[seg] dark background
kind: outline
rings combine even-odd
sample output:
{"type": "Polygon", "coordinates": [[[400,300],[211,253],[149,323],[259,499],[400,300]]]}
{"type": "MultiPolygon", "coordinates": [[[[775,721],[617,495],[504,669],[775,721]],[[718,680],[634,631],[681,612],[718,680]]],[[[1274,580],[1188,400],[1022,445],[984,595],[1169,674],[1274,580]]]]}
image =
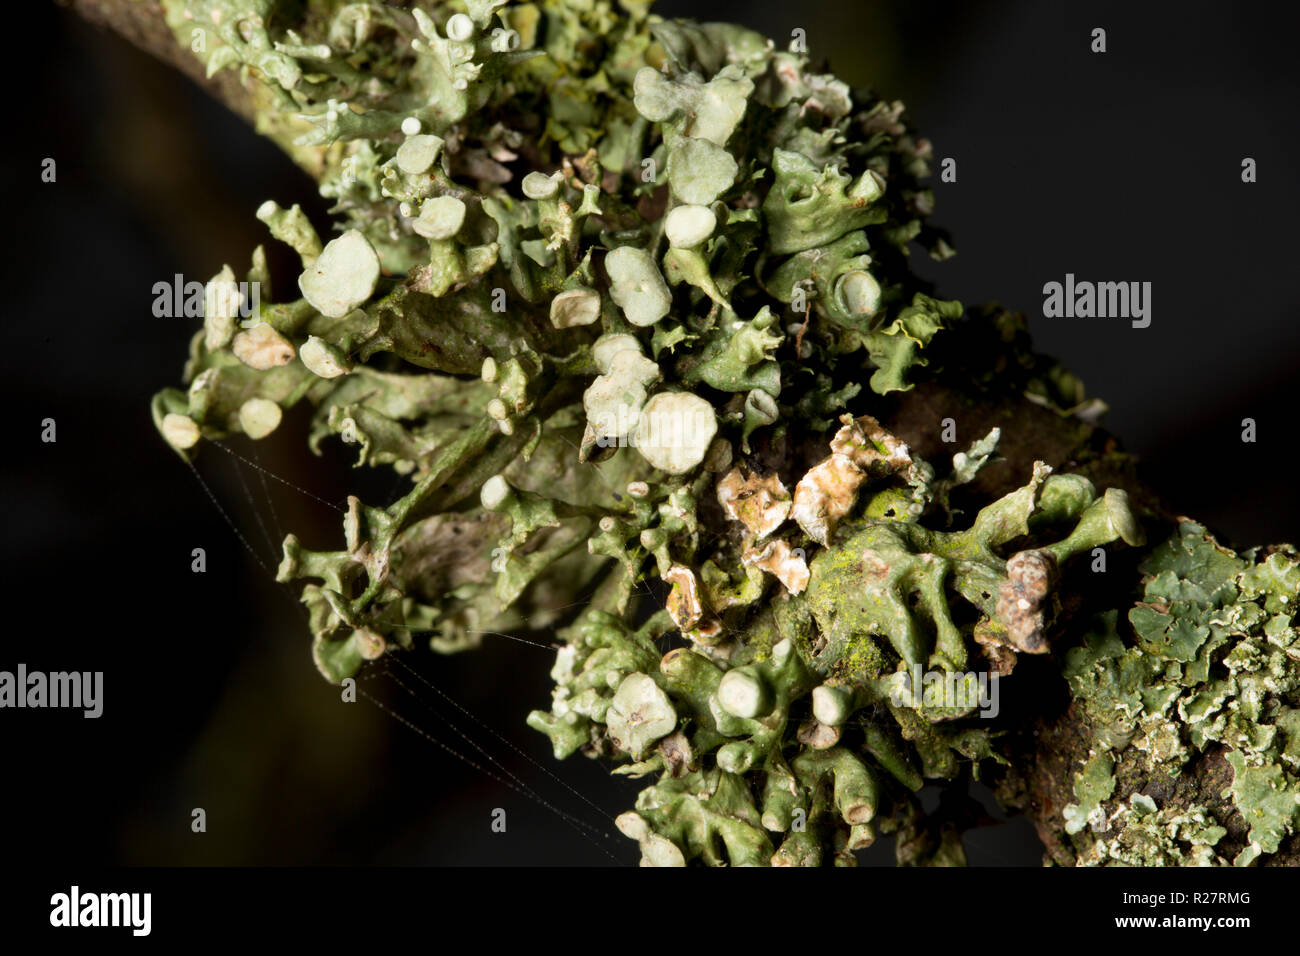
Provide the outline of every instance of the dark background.
{"type": "MultiPolygon", "coordinates": [[[[179,273],[202,282],[228,262],[241,274],[256,243],[270,241],[252,213],[264,199],[301,203],[323,227],[325,204],[289,161],[175,72],[54,5],[22,4],[30,22],[14,31],[31,56],[8,57],[3,383],[7,428],[3,477],[6,622],[0,669],[105,670],[105,715],[97,721],[60,711],[0,712],[7,860],[91,864],[303,864],[320,863],[591,864],[636,862],[635,844],[616,835],[587,839],[542,805],[465,765],[365,700],[348,705],[315,673],[296,600],[272,580],[279,528],[295,530],[310,547],[338,546],[339,515],[298,491],[260,473],[212,447],[199,457],[198,471],[257,557],[252,557],[183,463],[156,437],[147,412],[151,393],[178,380],[194,320],[154,318],[152,285],[179,273]],[[190,573],[192,548],[207,549],[207,574],[190,573]],[[58,443],[40,442],[40,421],[57,419],[58,443]],[[207,834],[190,832],[193,807],[207,810],[207,834]],[[57,160],[57,183],[40,182],[43,158],[57,160]],[[490,812],[507,810],[507,833],[491,832],[490,812]]],[[[904,100],[938,156],[958,159],[958,183],[935,183],[937,223],[953,230],[959,255],[947,263],[915,262],[945,295],[973,304],[995,299],[1028,315],[1038,348],[1062,358],[1113,409],[1106,422],[1144,462],[1145,476],[1175,505],[1241,546],[1300,538],[1293,458],[1299,308],[1295,285],[1297,75],[1291,27],[1275,3],[1104,4],[672,0],[657,12],[742,22],[784,42],[796,26],[844,79],[904,100]],[[1137,331],[1121,320],[1042,319],[1042,285],[1069,272],[1082,279],[1152,281],[1153,325],[1137,331]],[[1107,28],[1109,53],[1088,52],[1092,27],[1107,28]],[[1240,443],[1241,418],[1258,420],[1258,443],[1240,443]],[[1258,183],[1239,181],[1244,156],[1258,160],[1258,183]]],[[[579,756],[558,764],[523,716],[549,703],[549,651],[488,636],[482,651],[453,658],[414,657],[421,674],[475,715],[469,718],[423,687],[415,697],[381,674],[361,683],[368,693],[501,778],[501,772],[447,727],[447,716],[552,805],[607,833],[640,787],[579,756]]],[[[323,500],[388,500],[392,478],[351,472],[339,447],[312,459],[289,422],[268,442],[230,446],[323,500]]],[[[1020,820],[973,835],[972,862],[1037,864],[1042,850],[1020,820]]],[[[866,860],[891,861],[883,840],[866,860]]]]}

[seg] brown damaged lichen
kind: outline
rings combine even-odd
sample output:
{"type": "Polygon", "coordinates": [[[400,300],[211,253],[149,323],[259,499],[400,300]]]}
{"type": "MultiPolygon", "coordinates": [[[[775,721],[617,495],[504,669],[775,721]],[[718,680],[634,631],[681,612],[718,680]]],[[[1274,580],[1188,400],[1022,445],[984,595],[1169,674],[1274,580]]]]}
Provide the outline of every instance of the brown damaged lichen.
{"type": "Polygon", "coordinates": [[[760,541],[776,530],[790,515],[793,503],[788,491],[775,473],[760,477],[737,466],[717,482],[717,498],[729,517],[742,523],[755,538],[760,541]]]}
{"type": "Polygon", "coordinates": [[[791,548],[785,540],[778,539],[759,546],[751,547],[742,554],[742,562],[760,568],[774,575],[790,594],[801,594],[807,587],[810,575],[807,564],[802,554],[791,548]]]}
{"type": "Polygon", "coordinates": [[[1046,603],[1054,588],[1058,574],[1056,559],[1052,553],[1044,550],[1029,550],[1017,553],[1008,560],[1006,566],[1007,579],[999,588],[996,616],[1005,629],[1007,640],[1018,650],[1030,653],[1044,653],[1049,649],[1044,636],[1046,603]]]}
{"type": "Polygon", "coordinates": [[[830,442],[831,454],[810,469],[796,485],[791,515],[805,533],[819,544],[827,545],[840,521],[852,511],[863,482],[901,474],[920,482],[908,446],[889,432],[871,415],[855,417],[842,415],[842,425],[830,442]]]}

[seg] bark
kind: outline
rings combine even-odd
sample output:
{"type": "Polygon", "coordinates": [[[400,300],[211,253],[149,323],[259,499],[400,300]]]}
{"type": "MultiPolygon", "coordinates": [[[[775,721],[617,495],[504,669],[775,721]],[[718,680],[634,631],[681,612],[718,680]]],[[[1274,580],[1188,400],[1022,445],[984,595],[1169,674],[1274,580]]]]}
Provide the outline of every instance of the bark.
{"type": "Polygon", "coordinates": [[[165,21],[163,11],[157,0],[58,0],[59,4],[70,8],[89,22],[112,30],[142,50],[179,70],[251,124],[254,120],[253,98],[248,88],[241,84],[237,71],[226,70],[210,78],[206,77],[204,67],[189,51],[180,45],[165,21]]]}

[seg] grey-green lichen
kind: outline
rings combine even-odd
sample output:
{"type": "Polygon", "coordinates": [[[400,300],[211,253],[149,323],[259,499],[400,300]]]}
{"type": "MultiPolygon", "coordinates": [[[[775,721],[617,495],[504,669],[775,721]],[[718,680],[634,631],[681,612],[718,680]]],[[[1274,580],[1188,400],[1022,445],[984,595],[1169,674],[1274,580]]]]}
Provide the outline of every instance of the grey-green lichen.
{"type": "MultiPolygon", "coordinates": [[[[528,716],[561,758],[577,752],[614,760],[617,773],[653,778],[618,824],[651,864],[847,864],[880,833],[894,833],[903,863],[961,863],[960,831],[927,819],[916,794],[927,781],[966,780],[1006,759],[969,690],[1050,649],[1062,573],[1071,556],[1116,542],[1139,547],[1143,532],[1123,492],[1038,464],[966,521],[950,503],[996,454],[1000,432],[988,431],[938,471],[889,431],[886,400],[933,372],[935,348],[964,320],[961,303],[936,299],[906,266],[911,243],[941,260],[953,251],[927,223],[929,146],[902,119],[902,106],[848,86],[744,27],[662,20],[637,0],[474,0],[396,5],[311,0],[162,0],[168,24],[213,73],[233,69],[251,95],[259,126],[317,178],[339,235],[324,241],[301,210],[264,203],[257,217],[300,258],[301,273],[274,282],[259,247],[244,278],[261,286],[256,312],[242,322],[215,308],[193,340],[183,388],[161,391],[152,409],[162,436],[184,457],[234,433],[265,440],[298,403],[311,405],[310,447],[337,435],[363,465],[390,467],[410,484],[387,508],[349,499],[341,549],[315,551],[288,535],[278,577],[302,582],[317,667],[337,682],[372,660],[426,641],[438,652],[475,647],[485,632],[559,632],[552,705],[528,716]]],[[[1111,632],[1071,658],[1075,692],[1108,730],[1082,774],[1070,828],[1124,827],[1095,857],[1204,859],[1215,831],[1190,810],[1111,805],[1111,749],[1131,745],[1171,769],[1213,742],[1240,763],[1232,794],[1251,827],[1251,853],[1267,853],[1289,829],[1297,758],[1287,597],[1293,558],[1275,554],[1257,568],[1219,552],[1208,578],[1168,557],[1132,618],[1142,646],[1126,648],[1111,632]],[[1173,833],[1179,847],[1138,847],[1128,833],[1173,833]]],[[[1026,359],[1018,373],[1028,396],[1065,414],[1095,414],[1072,377],[1026,359]]],[[[236,285],[229,266],[209,283],[214,293],[236,285]]],[[[992,349],[1016,331],[1000,316],[992,349]]]]}
{"type": "Polygon", "coordinates": [[[1150,552],[1140,566],[1145,582],[1142,598],[1128,613],[1132,643],[1121,637],[1116,613],[1104,616],[1082,646],[1069,651],[1065,671],[1074,696],[1093,728],[1094,755],[1075,779],[1076,804],[1065,810],[1067,826],[1088,863],[1160,861],[1245,865],[1279,850],[1280,843],[1300,826],[1300,635],[1294,623],[1300,596],[1300,554],[1288,547],[1235,553],[1218,545],[1202,526],[1184,520],[1175,535],[1150,552]],[[1231,771],[1222,798],[1230,798],[1244,832],[1239,848],[1227,861],[1212,850],[1233,820],[1217,819],[1198,804],[1157,806],[1148,794],[1127,795],[1116,788],[1115,771],[1142,778],[1148,791],[1161,791],[1208,755],[1226,762],[1231,771]]]}
{"type": "Polygon", "coordinates": [[[800,405],[781,407],[791,375],[857,351],[880,357],[878,391],[905,388],[908,370],[925,362],[915,350],[961,310],[926,298],[901,264],[902,244],[918,236],[940,254],[945,247],[923,227],[926,144],[910,135],[889,103],[853,100],[846,88],[742,27],[665,22],[640,5],[597,2],[399,6],[245,0],[168,0],[164,11],[178,38],[215,72],[235,69],[254,96],[261,124],[318,177],[341,234],[325,242],[301,210],[265,202],[257,216],[301,257],[300,298],[275,296],[260,248],[244,278],[260,285],[259,310],[237,329],[230,316],[211,316],[186,368],[187,391],[168,389],[155,399],[155,420],[173,446],[188,454],[229,433],[270,436],[285,411],[305,400],[316,407],[310,443],[336,434],[356,449],[359,464],[389,466],[412,479],[410,494],[385,510],[352,503],[344,551],[312,554],[289,538],[280,576],[315,580],[304,592],[325,671],[338,680],[358,656],[324,648],[366,627],[397,647],[432,629],[441,648],[473,645],[482,629],[544,624],[564,588],[595,580],[613,556],[628,579],[601,589],[608,606],[624,612],[642,561],[653,554],[661,572],[690,558],[691,504],[731,460],[733,447],[799,424],[800,405]],[[480,530],[506,522],[514,531],[444,582],[419,578],[452,529],[472,521],[480,530]],[[494,476],[511,483],[512,495],[489,510],[478,501],[480,486],[494,476]],[[867,270],[875,271],[871,327],[858,322],[867,270]],[[798,337],[784,332],[778,311],[797,297],[798,337]],[[639,501],[621,490],[635,480],[648,483],[639,501]],[[884,249],[891,267],[874,265],[866,249],[884,249]],[[846,294],[834,284],[855,269],[846,294]]]}
{"type": "Polygon", "coordinates": [[[712,548],[706,560],[673,564],[661,574],[672,586],[665,609],[637,630],[618,616],[592,609],[569,628],[552,677],[557,684],[550,712],[534,711],[528,722],[550,736],[558,758],[579,750],[624,761],[617,772],[660,777],[619,825],[640,838],[645,862],[722,862],[717,846],[735,863],[852,862],[852,853],[918,811],[914,795],[926,778],[951,779],[987,758],[998,759],[990,730],[979,726],[974,697],[936,700],[911,682],[922,668],[964,674],[970,649],[984,650],[984,673],[1010,671],[1017,653],[1047,650],[1043,636],[1055,606],[1055,569],[1074,553],[1126,537],[1141,541],[1122,492],[1097,496],[1089,481],[1038,466],[1028,485],[984,507],[964,531],[929,530],[918,521],[930,505],[934,471],[874,422],[849,419],[839,437],[870,434],[889,452],[865,464],[863,483],[892,510],[850,505],[830,541],[815,540],[793,524],[788,493],[776,475],[763,479],[733,469],[713,485],[732,526],[731,541],[712,548]],[[757,539],[783,533],[814,555],[798,589],[756,572],[748,557],[757,539]],[[642,711],[633,746],[617,696],[632,678],[665,694],[642,711]],[[1034,554],[1053,574],[1041,579],[1022,571],[1024,554],[1034,554]],[[975,610],[959,628],[949,607],[958,594],[975,610]],[[655,642],[676,631],[689,642],[661,654],[655,642]],[[999,553],[1012,540],[1035,546],[1010,554],[999,553]],[[664,720],[663,700],[672,702],[676,720],[664,720]]]}

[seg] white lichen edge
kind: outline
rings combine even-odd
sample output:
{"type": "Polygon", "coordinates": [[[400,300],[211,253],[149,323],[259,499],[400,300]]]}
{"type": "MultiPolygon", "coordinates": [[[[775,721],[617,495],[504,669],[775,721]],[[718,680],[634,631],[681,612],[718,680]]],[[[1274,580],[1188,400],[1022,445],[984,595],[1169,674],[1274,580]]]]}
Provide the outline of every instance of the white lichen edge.
{"type": "Polygon", "coordinates": [[[683,474],[698,465],[703,459],[717,431],[716,413],[709,402],[689,392],[661,392],[653,397],[643,408],[637,424],[636,449],[650,464],[670,474],[683,474]]]}
{"type": "Polygon", "coordinates": [[[307,301],[321,314],[331,318],[341,318],[354,308],[367,300],[374,292],[380,273],[380,261],[371,244],[361,232],[352,229],[327,243],[314,263],[299,276],[299,287],[307,301]]]}

